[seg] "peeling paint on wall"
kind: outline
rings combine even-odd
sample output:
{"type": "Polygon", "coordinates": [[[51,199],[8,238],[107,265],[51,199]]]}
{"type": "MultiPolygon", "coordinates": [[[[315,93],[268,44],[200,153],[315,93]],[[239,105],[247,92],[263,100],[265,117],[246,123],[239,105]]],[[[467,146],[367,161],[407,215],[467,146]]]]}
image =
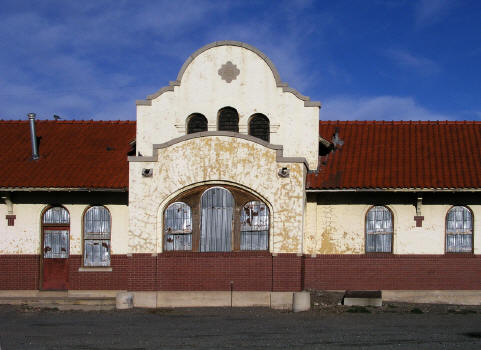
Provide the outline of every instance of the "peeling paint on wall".
{"type": "Polygon", "coordinates": [[[162,232],[162,214],[166,204],[173,194],[197,184],[200,185],[209,182],[227,183],[233,185],[238,185],[265,199],[270,208],[272,221],[270,241],[272,252],[301,252],[305,178],[305,166],[301,163],[277,163],[276,158],[276,151],[249,140],[224,136],[210,136],[190,139],[159,150],[158,162],[140,163],[130,162],[129,206],[130,216],[130,234],[129,249],[132,253],[161,252],[162,232]],[[143,178],[140,170],[145,167],[152,167],[154,170],[152,178],[143,178]],[[289,167],[290,176],[282,179],[277,174],[281,167],[289,167]]]}

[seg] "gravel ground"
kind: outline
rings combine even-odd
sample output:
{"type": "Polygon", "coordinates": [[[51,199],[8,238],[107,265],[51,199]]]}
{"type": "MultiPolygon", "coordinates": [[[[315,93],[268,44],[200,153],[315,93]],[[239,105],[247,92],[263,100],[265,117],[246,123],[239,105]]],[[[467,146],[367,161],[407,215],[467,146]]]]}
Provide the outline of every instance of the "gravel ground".
{"type": "Polygon", "coordinates": [[[35,349],[117,349],[130,350],[153,349],[266,349],[274,348],[319,349],[481,349],[481,308],[440,305],[391,303],[379,308],[346,307],[337,305],[340,296],[335,293],[313,293],[313,311],[298,313],[284,312],[262,308],[223,308],[132,310],[93,312],[49,310],[0,305],[0,350],[35,349]]]}

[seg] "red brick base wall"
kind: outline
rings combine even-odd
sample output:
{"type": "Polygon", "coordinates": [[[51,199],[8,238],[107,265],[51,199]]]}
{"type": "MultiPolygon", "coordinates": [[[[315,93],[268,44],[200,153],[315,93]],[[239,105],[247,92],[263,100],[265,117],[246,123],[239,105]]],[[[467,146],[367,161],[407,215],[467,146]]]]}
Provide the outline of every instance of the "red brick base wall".
{"type": "MultiPolygon", "coordinates": [[[[481,256],[469,254],[431,255],[402,255],[380,254],[354,255],[321,255],[314,258],[307,256],[302,257],[295,254],[279,254],[274,256],[267,252],[203,253],[177,252],[169,252],[156,255],[149,254],[113,255],[111,262],[112,272],[78,272],[82,259],[80,255],[72,255],[69,260],[69,289],[82,290],[182,290],[189,291],[230,290],[232,281],[232,290],[245,291],[297,291],[305,289],[358,290],[481,290],[481,256]]],[[[0,290],[33,290],[39,288],[40,268],[40,257],[36,255],[0,255],[0,290]]]]}
{"type": "Polygon", "coordinates": [[[430,255],[413,255],[370,254],[366,255],[321,255],[314,258],[306,256],[304,262],[304,289],[329,290],[477,290],[481,289],[481,256],[470,254],[430,255]]]}
{"type": "Polygon", "coordinates": [[[0,290],[29,290],[38,289],[40,265],[40,260],[38,255],[0,255],[0,290]]]}
{"type": "Polygon", "coordinates": [[[265,291],[272,290],[272,262],[273,258],[270,253],[262,252],[212,253],[186,253],[175,252],[158,254],[159,290],[230,290],[231,286],[235,290],[246,291],[250,290],[265,291]]]}
{"type": "Polygon", "coordinates": [[[78,255],[71,255],[69,259],[69,289],[76,290],[128,290],[128,261],[126,255],[111,255],[111,264],[112,272],[79,272],[82,262],[82,256],[78,255]]]}

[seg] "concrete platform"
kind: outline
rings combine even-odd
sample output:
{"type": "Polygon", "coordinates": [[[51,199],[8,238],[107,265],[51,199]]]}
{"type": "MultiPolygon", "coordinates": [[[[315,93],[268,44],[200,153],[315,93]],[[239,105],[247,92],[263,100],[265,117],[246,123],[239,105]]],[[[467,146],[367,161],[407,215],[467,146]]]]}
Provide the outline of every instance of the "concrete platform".
{"type": "Polygon", "coordinates": [[[143,308],[164,308],[187,307],[269,307],[275,309],[288,310],[292,310],[294,292],[272,292],[246,291],[242,292],[238,291],[231,292],[227,291],[160,291],[156,292],[132,292],[133,296],[133,306],[143,308]]]}
{"type": "Polygon", "coordinates": [[[0,296],[0,304],[21,305],[37,308],[46,308],[62,310],[80,310],[89,311],[94,310],[98,311],[103,310],[111,310],[115,309],[116,302],[115,295],[107,295],[103,293],[96,294],[95,291],[88,293],[82,293],[78,294],[65,291],[1,291],[0,296]]]}
{"type": "Polygon", "coordinates": [[[428,303],[439,304],[468,305],[481,305],[481,290],[451,290],[447,291],[443,290],[420,290],[416,291],[408,290],[382,290],[383,301],[390,302],[428,303]]]}

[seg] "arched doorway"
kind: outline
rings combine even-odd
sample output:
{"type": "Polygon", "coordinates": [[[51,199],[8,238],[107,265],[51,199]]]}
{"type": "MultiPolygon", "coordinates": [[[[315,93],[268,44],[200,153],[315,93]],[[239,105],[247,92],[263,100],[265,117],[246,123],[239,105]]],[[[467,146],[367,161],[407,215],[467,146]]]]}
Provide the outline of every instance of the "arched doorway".
{"type": "Polygon", "coordinates": [[[64,290],[68,289],[68,269],[69,247],[70,225],[70,219],[68,211],[64,208],[59,206],[55,206],[47,209],[42,216],[42,272],[41,289],[46,290],[64,290]]]}

